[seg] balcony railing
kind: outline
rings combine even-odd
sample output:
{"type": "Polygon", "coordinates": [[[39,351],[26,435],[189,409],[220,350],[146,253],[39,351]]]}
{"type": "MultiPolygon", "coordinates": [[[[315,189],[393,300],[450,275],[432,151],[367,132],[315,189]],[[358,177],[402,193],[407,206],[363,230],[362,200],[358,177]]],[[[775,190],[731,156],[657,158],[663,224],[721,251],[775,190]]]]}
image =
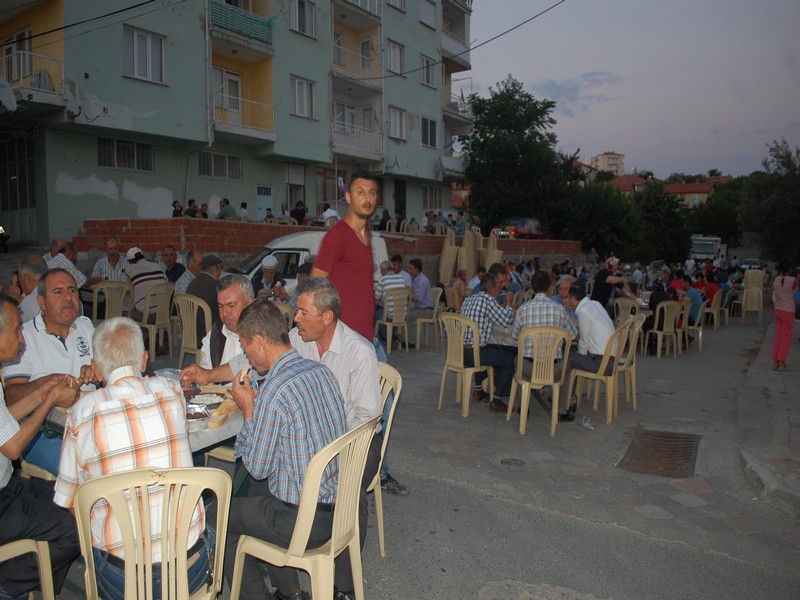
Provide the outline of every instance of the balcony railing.
{"type": "Polygon", "coordinates": [[[355,5],[372,14],[380,17],[381,0],[347,0],[348,3],[355,5]]]}
{"type": "Polygon", "coordinates": [[[236,97],[219,94],[215,96],[214,114],[216,123],[224,124],[267,132],[275,132],[275,121],[274,106],[263,103],[236,97]]]}
{"type": "Polygon", "coordinates": [[[4,76],[12,89],[30,89],[61,94],[63,90],[63,61],[47,56],[36,54],[26,51],[17,51],[0,59],[0,75],[4,76]]]}
{"type": "Polygon", "coordinates": [[[266,18],[235,7],[218,0],[211,0],[210,5],[211,22],[213,26],[221,28],[268,45],[272,45],[272,34],[275,17],[266,18]]]}
{"type": "Polygon", "coordinates": [[[466,119],[472,119],[471,106],[468,99],[459,95],[451,94],[448,101],[445,104],[444,108],[451,113],[455,113],[466,119]]]}
{"type": "Polygon", "coordinates": [[[381,132],[353,125],[335,122],[332,129],[333,150],[337,153],[372,160],[379,160],[383,157],[382,142],[383,137],[381,132]]]}
{"type": "Polygon", "coordinates": [[[364,83],[376,87],[382,87],[381,64],[379,60],[375,60],[344,48],[334,43],[333,48],[333,66],[334,72],[339,73],[353,77],[357,79],[364,79],[364,83]]]}

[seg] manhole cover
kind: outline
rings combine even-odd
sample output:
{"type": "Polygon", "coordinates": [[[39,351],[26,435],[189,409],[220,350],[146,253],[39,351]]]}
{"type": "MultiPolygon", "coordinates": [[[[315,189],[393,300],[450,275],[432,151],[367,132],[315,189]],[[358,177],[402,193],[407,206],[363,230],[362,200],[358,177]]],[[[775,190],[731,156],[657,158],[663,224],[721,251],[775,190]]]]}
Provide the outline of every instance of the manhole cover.
{"type": "Polygon", "coordinates": [[[688,478],[693,477],[700,436],[695,434],[678,433],[661,431],[639,430],[634,436],[625,455],[617,466],[631,472],[643,473],[675,478],[688,478]]]}
{"type": "Polygon", "coordinates": [[[513,458],[507,458],[501,460],[501,464],[507,466],[515,467],[519,467],[524,466],[525,462],[519,459],[513,458]]]}

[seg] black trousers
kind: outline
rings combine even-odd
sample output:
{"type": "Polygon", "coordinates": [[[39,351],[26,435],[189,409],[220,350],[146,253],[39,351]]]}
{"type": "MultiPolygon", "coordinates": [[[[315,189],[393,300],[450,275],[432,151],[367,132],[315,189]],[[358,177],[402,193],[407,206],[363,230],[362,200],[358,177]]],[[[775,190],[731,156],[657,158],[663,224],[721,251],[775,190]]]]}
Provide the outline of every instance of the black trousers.
{"type": "MultiPolygon", "coordinates": [[[[48,541],[55,592],[59,592],[72,562],[80,553],[79,538],[75,520],[70,513],[53,502],[54,482],[21,479],[13,475],[8,484],[0,492],[0,544],[28,538],[40,541],[48,541]]],[[[10,597],[17,597],[39,587],[39,575],[36,557],[31,553],[0,563],[0,587],[10,597]]]]}

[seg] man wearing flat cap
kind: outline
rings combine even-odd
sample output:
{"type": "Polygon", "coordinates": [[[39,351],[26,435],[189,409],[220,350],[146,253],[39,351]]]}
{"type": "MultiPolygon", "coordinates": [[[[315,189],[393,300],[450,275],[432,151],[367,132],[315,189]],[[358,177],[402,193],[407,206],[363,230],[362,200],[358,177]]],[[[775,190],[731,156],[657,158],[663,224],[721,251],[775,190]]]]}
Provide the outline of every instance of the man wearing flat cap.
{"type": "MultiPolygon", "coordinates": [[[[220,319],[217,301],[217,281],[220,277],[222,272],[222,260],[215,254],[204,255],[200,263],[200,271],[195,278],[186,288],[186,293],[193,295],[205,301],[211,309],[213,324],[220,324],[220,319]]],[[[198,312],[197,327],[197,339],[202,340],[206,334],[205,323],[202,315],[198,312]]]]}
{"type": "Polygon", "coordinates": [[[286,282],[280,278],[277,274],[279,264],[277,258],[273,255],[266,255],[261,263],[261,270],[254,275],[252,279],[252,283],[255,296],[259,298],[270,298],[284,302],[290,302],[291,297],[287,292],[285,288],[286,282]]]}
{"type": "Polygon", "coordinates": [[[146,260],[141,249],[134,246],[128,250],[126,256],[128,264],[124,272],[125,277],[134,287],[133,297],[134,303],[130,316],[135,320],[142,321],[144,307],[144,299],[149,289],[168,280],[159,264],[146,260]]]}

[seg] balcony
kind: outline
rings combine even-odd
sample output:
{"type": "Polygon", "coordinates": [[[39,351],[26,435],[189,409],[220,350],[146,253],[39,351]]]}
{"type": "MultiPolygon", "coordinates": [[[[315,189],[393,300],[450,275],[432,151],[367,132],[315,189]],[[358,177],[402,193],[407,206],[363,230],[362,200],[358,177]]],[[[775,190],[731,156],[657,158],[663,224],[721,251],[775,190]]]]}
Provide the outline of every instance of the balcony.
{"type": "Polygon", "coordinates": [[[250,62],[262,59],[264,55],[272,55],[272,36],[275,17],[266,18],[230,5],[219,0],[211,0],[209,4],[212,29],[211,33],[214,40],[214,51],[224,54],[236,56],[239,60],[250,62]]]}
{"type": "Polygon", "coordinates": [[[381,15],[381,0],[346,0],[346,2],[353,5],[358,7],[367,12],[378,17],[382,16],[381,15]]]}
{"type": "Polygon", "coordinates": [[[445,179],[463,179],[465,175],[466,166],[465,165],[464,156],[460,154],[450,155],[445,154],[441,158],[442,170],[445,179]]]}
{"type": "Polygon", "coordinates": [[[461,33],[456,30],[451,30],[446,23],[442,30],[442,56],[460,67],[456,69],[447,69],[452,72],[467,70],[471,69],[470,56],[470,51],[467,42],[461,33]]]}
{"type": "Polygon", "coordinates": [[[381,76],[381,62],[370,58],[359,53],[348,50],[334,43],[333,48],[333,70],[334,74],[346,77],[356,83],[370,89],[381,89],[383,80],[381,76]]]}
{"type": "Polygon", "coordinates": [[[332,131],[333,152],[337,154],[369,160],[381,160],[383,156],[383,137],[381,132],[353,125],[336,122],[333,126],[332,131]]]}
{"type": "Polygon", "coordinates": [[[65,106],[65,100],[63,96],[63,88],[64,72],[63,61],[47,56],[37,54],[27,51],[17,51],[0,59],[0,74],[7,80],[9,87],[13,90],[18,101],[27,102],[34,106],[38,105],[55,106],[61,107],[65,106]]]}
{"type": "Polygon", "coordinates": [[[237,97],[218,94],[215,97],[214,115],[215,131],[219,140],[254,144],[266,141],[272,142],[276,141],[274,106],[237,97]]]}
{"type": "Polygon", "coordinates": [[[471,106],[467,98],[459,95],[451,94],[447,100],[443,103],[444,115],[445,119],[449,118],[455,121],[470,124],[472,123],[472,119],[471,106]]]}

